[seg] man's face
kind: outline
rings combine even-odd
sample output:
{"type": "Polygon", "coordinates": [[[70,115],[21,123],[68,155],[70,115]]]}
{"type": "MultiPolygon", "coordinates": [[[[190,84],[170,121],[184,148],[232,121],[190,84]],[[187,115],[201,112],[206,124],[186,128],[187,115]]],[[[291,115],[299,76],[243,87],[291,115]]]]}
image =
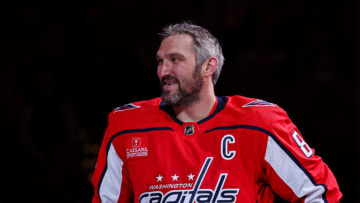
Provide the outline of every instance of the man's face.
{"type": "Polygon", "coordinates": [[[199,98],[199,93],[203,83],[200,71],[196,67],[196,59],[193,47],[191,36],[184,34],[179,34],[177,35],[169,36],[162,41],[156,55],[156,58],[158,62],[157,72],[162,88],[162,100],[168,104],[173,105],[180,104],[189,105],[198,100],[199,98]]]}

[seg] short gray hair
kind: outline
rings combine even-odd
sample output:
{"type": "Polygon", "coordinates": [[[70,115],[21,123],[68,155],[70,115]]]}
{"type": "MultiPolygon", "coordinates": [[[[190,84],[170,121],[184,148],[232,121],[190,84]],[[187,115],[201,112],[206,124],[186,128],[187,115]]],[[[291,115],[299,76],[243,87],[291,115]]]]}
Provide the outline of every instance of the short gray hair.
{"type": "Polygon", "coordinates": [[[215,85],[219,77],[224,62],[224,58],[221,47],[217,39],[206,29],[200,26],[192,24],[187,22],[182,23],[169,25],[163,28],[161,35],[163,39],[173,35],[182,34],[187,34],[191,36],[193,40],[193,48],[195,53],[196,59],[196,65],[199,69],[203,63],[212,56],[216,57],[218,61],[218,66],[216,70],[213,75],[213,84],[215,85]]]}

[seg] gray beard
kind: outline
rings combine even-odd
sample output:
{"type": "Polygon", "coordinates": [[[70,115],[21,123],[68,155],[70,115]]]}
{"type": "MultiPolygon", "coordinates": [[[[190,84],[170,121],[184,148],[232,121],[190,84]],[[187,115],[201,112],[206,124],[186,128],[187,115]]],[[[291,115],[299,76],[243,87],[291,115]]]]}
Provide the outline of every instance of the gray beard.
{"type": "Polygon", "coordinates": [[[199,100],[199,95],[201,88],[203,84],[203,80],[199,77],[195,79],[195,83],[191,86],[189,91],[184,90],[180,85],[179,81],[178,84],[178,89],[175,93],[174,95],[171,95],[169,91],[163,91],[161,97],[162,97],[162,101],[169,105],[182,105],[189,106],[199,100]]]}

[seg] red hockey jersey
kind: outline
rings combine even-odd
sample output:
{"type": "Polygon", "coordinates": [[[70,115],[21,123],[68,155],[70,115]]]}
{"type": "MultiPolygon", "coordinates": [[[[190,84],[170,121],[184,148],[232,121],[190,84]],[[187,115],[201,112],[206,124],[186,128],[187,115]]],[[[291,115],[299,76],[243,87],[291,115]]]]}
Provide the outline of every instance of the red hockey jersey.
{"type": "Polygon", "coordinates": [[[265,101],[238,96],[230,97],[217,97],[217,103],[209,116],[198,122],[183,122],[177,119],[173,112],[171,107],[163,104],[159,97],[152,100],[132,103],[115,109],[109,116],[109,123],[100,150],[96,168],[93,177],[94,193],[93,202],[148,202],[153,203],[157,202],[168,203],[172,202],[187,203],[233,202],[252,203],[273,202],[275,194],[290,202],[338,202],[342,196],[334,175],[320,157],[314,154],[314,150],[309,147],[296,127],[287,116],[286,112],[276,105],[265,101]]]}

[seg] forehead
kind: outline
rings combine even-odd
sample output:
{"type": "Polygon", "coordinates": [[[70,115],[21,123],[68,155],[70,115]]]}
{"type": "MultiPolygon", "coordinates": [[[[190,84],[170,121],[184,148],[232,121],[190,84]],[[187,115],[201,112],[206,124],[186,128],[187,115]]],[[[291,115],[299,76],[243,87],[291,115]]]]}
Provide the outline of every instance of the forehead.
{"type": "Polygon", "coordinates": [[[191,36],[186,34],[177,34],[164,38],[162,41],[158,50],[157,55],[161,55],[171,53],[183,53],[183,54],[187,53],[189,54],[194,52],[193,49],[193,40],[191,36]]]}

